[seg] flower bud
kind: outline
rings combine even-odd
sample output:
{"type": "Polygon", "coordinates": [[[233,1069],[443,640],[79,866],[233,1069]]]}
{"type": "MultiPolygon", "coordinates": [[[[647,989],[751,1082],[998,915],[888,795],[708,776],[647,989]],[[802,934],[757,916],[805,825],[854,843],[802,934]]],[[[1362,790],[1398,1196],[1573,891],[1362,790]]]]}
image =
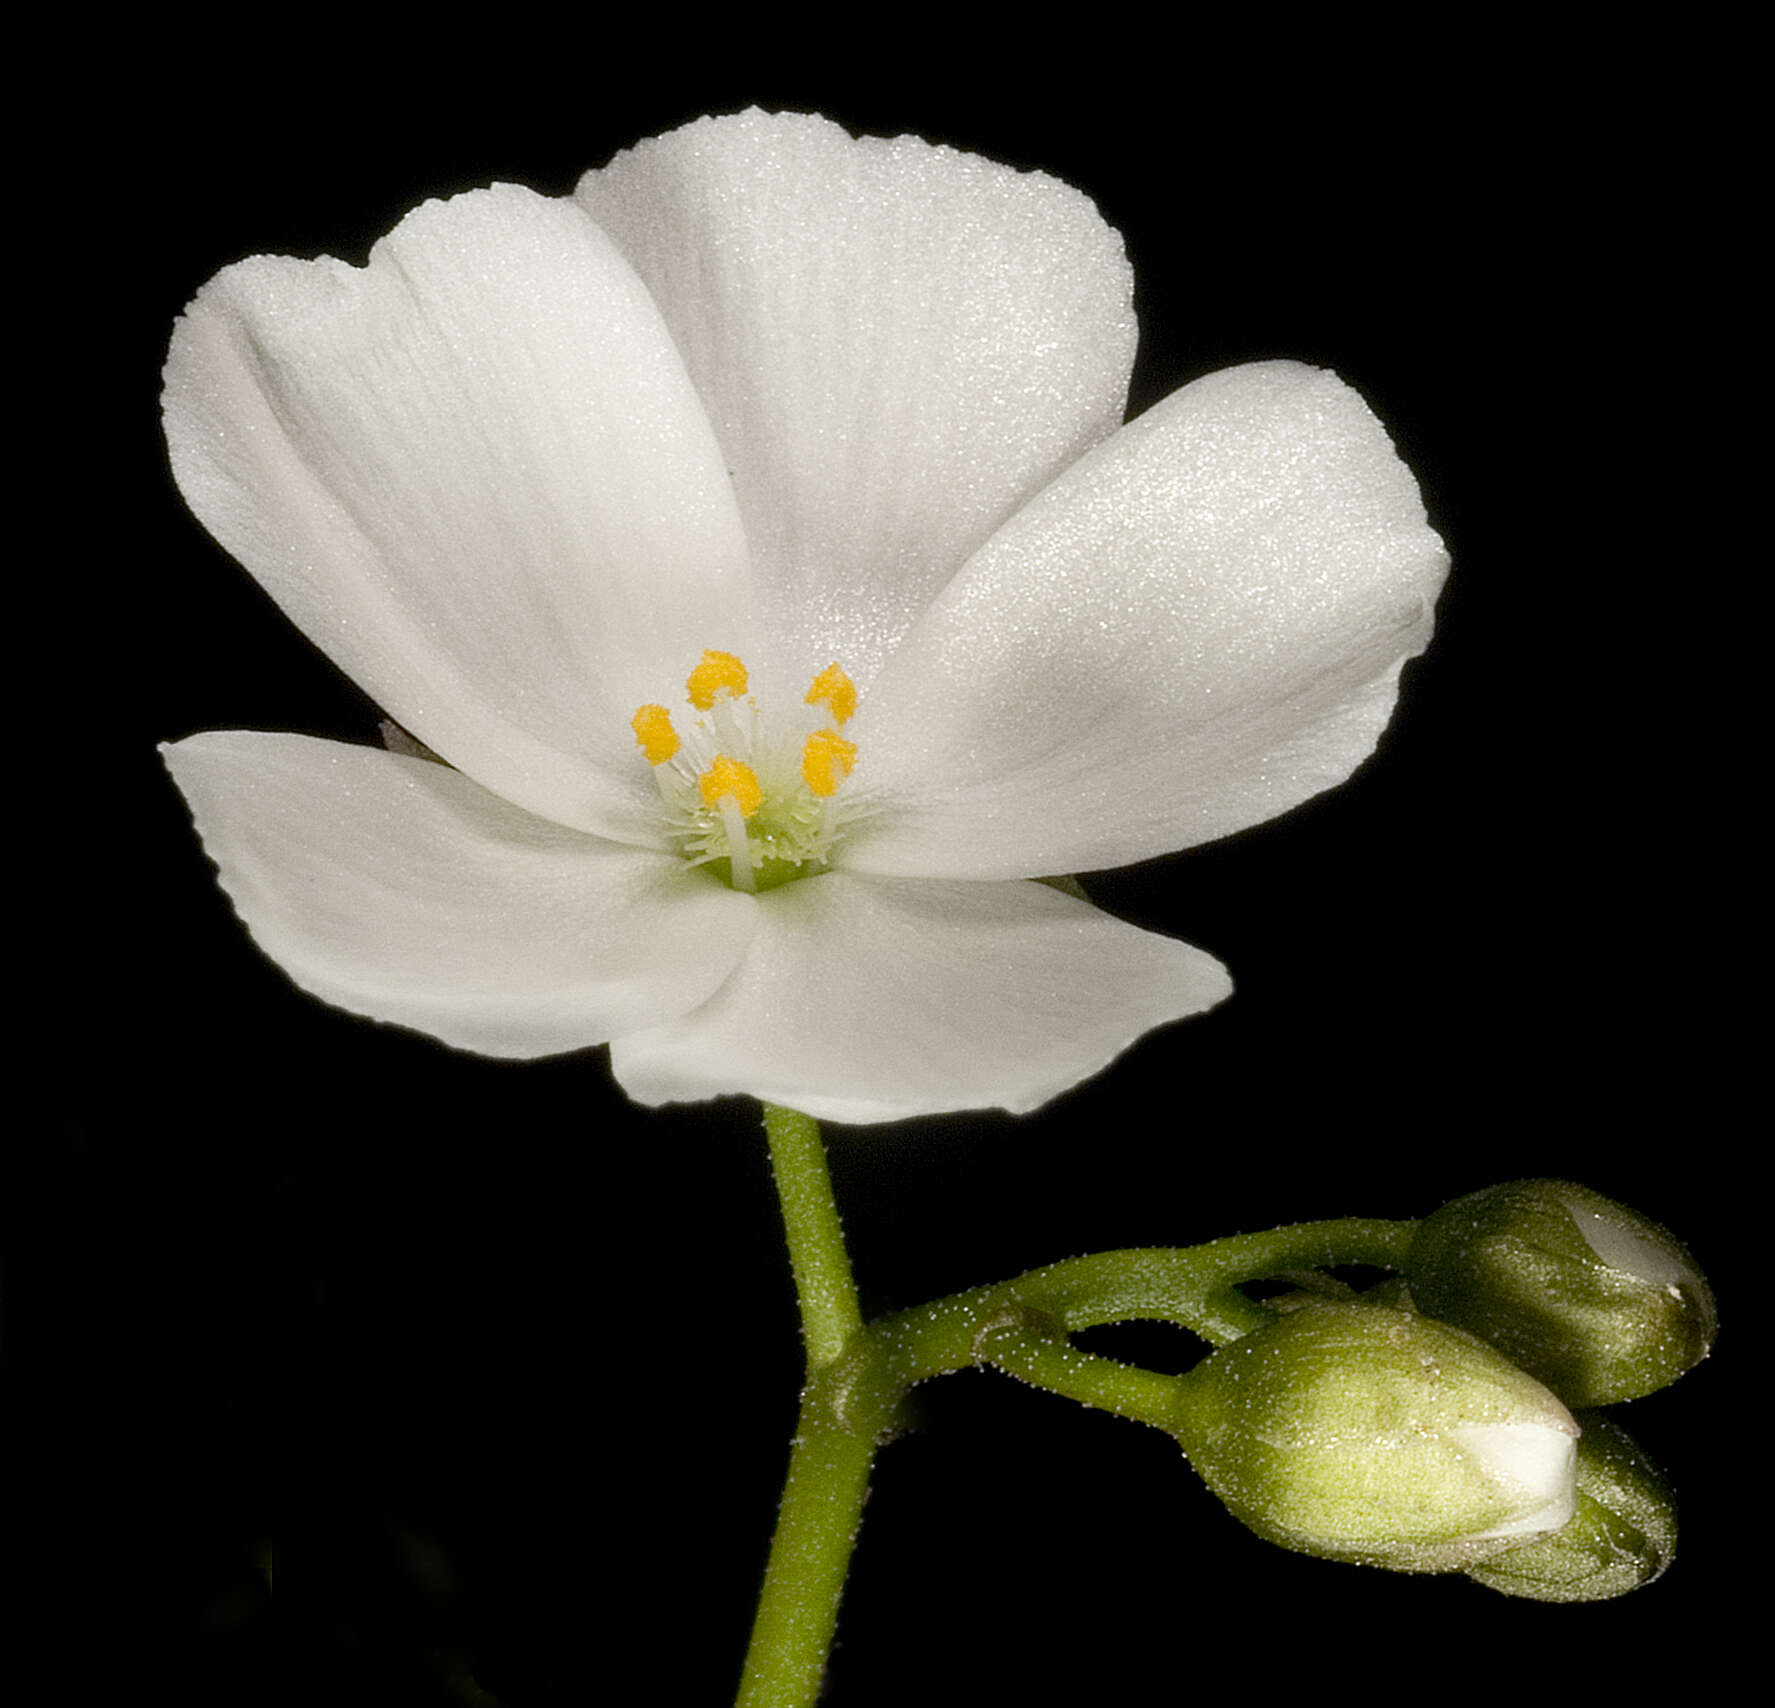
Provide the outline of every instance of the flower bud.
{"type": "Polygon", "coordinates": [[[1474,1336],[1411,1313],[1358,1302],[1308,1305],[1214,1352],[1183,1379],[1185,1406],[1179,1437],[1194,1467],[1235,1515],[1262,1536],[1299,1552],[1410,1571],[1452,1571],[1565,1525],[1573,1512],[1576,1423],[1551,1393],[1474,1336]]]}
{"type": "Polygon", "coordinates": [[[1618,1596],[1655,1579],[1669,1563],[1675,1550],[1676,1530],[1673,1501],[1664,1480],[1627,1433],[1598,1413],[1583,1413],[1577,1460],[1577,1505],[1572,1521],[1555,1535],[1529,1543],[1470,1568],[1469,1576],[1507,1594],[1546,1601],[1598,1600],[1618,1596]]]}
{"type": "Polygon", "coordinates": [[[1529,1180],[1492,1187],[1445,1205],[1419,1225],[1405,1270],[1417,1309],[1477,1334],[1554,1390],[1570,1406],[1593,1406],[1642,1396],[1670,1383],[1706,1355],[1715,1333],[1716,1317],[1712,1295],[1692,1258],[1666,1229],[1581,1186],[1559,1181],[1529,1180]]]}

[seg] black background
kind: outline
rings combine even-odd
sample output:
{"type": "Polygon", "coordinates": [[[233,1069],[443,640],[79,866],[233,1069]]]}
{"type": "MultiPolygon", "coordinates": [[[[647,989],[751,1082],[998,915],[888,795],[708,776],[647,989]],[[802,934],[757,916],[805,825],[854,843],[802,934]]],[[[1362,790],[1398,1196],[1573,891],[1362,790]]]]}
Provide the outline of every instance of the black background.
{"type": "MultiPolygon", "coordinates": [[[[1363,45],[1280,36],[1144,69],[1138,40],[1094,63],[1059,41],[1015,62],[912,59],[684,56],[668,29],[646,54],[593,40],[461,45],[447,65],[365,61],[340,41],[294,73],[276,43],[220,45],[225,76],[164,41],[79,119],[91,156],[46,186],[59,279],[35,299],[18,353],[52,362],[21,509],[51,508],[59,542],[29,574],[50,602],[19,651],[17,934],[32,996],[0,1212],[20,1623],[58,1682],[42,1700],[117,1700],[117,1680],[168,1682],[188,1701],[469,1701],[464,1667],[507,1704],[718,1703],[731,1695],[795,1410],[796,1317],[754,1112],[739,1101],[646,1114],[613,1090],[602,1052],[525,1067],[483,1061],[319,1007],[255,953],[215,886],[153,747],[203,728],[253,727],[373,741],[376,710],[299,637],[185,512],[163,467],[156,379],[172,317],[217,267],[254,252],[363,254],[417,200],[505,177],[557,194],[621,146],[699,114],[757,103],[823,110],[861,131],[916,131],[1078,184],[1128,239],[1143,329],[1134,408],[1228,362],[1286,356],[1334,367],[1368,396],[1419,477],[1456,569],[1380,753],[1348,784],[1273,825],[1093,884],[1104,906],[1219,955],[1238,990],[1213,1016],[1146,1037],[1110,1072],[1021,1121],[987,1114],[828,1134],[865,1308],[887,1310],[1091,1248],[1182,1243],[1319,1215],[1409,1216],[1498,1178],[1572,1176],[1658,1216],[1688,1241],[1721,1289],[1726,1339],[1708,1366],[1626,1414],[1682,1497],[1683,1549],[1667,1579],[1623,1603],[1560,1609],[1278,1553],[1227,1519],[1162,1437],[979,1373],[925,1391],[919,1429],[881,1457],[831,1674],[834,1704],[1117,1702],[1231,1663],[1265,1688],[1330,1692],[1497,1664],[1558,1686],[1627,1684],[1716,1628],[1742,1518],[1729,1439],[1745,1354],[1731,1215],[1749,1143],[1716,992],[1740,926],[1706,826],[1716,693],[1691,619],[1715,549],[1692,520],[1711,503],[1689,457],[1714,420],[1698,376],[1734,359],[1713,293],[1730,262],[1708,213],[1708,134],[1670,111],[1697,72],[1530,41],[1473,71],[1471,42],[1395,42],[1362,73],[1363,45]]],[[[1101,1350],[1183,1368],[1194,1343],[1158,1329],[1099,1337],[1101,1350]]]]}

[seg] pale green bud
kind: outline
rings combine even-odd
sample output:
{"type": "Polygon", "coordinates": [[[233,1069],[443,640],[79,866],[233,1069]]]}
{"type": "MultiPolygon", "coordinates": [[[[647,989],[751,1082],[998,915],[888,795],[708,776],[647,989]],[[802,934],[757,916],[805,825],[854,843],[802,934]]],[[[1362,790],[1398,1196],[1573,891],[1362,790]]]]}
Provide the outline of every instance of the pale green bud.
{"type": "Polygon", "coordinates": [[[1716,1329],[1716,1313],[1709,1287],[1688,1252],[1660,1225],[1583,1187],[1562,1181],[1529,1180],[1492,1187],[1445,1205],[1419,1225],[1406,1266],[1413,1301],[1420,1311],[1479,1334],[1574,1406],[1594,1406],[1643,1396],[1670,1383],[1707,1354],[1716,1329]]]}
{"type": "Polygon", "coordinates": [[[1674,1504],[1663,1478],[1625,1431],[1597,1413],[1582,1413],[1577,1463],[1577,1507],[1571,1522],[1553,1536],[1521,1546],[1470,1569],[1474,1579],[1509,1595],[1558,1602],[1596,1600],[1619,1596],[1658,1577],[1673,1557],[1676,1539],[1674,1504]]]}
{"type": "Polygon", "coordinates": [[[1409,1312],[1358,1302],[1307,1305],[1213,1353],[1183,1379],[1186,1421],[1178,1436],[1194,1467],[1235,1515],[1259,1534],[1286,1547],[1320,1556],[1410,1571],[1453,1571],[1564,1526],[1573,1512],[1576,1424],[1552,1393],[1472,1335],[1409,1312]]]}

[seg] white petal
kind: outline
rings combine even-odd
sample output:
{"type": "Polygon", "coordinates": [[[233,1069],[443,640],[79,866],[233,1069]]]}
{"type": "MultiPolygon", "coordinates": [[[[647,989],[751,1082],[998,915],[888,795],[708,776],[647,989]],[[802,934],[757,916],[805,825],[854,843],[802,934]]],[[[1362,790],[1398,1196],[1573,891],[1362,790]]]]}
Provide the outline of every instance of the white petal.
{"type": "Polygon", "coordinates": [[[162,749],[230,898],[260,947],[302,987],[338,1007],[427,1033],[455,1046],[493,1056],[534,1057],[582,1049],[631,1028],[654,1026],[703,1002],[740,959],[751,934],[755,904],[670,856],[623,847],[527,815],[441,764],[291,735],[218,731],[162,749]]]}
{"type": "Polygon", "coordinates": [[[861,686],[934,593],[997,524],[1123,418],[1136,335],[1123,244],[1085,196],[1054,180],[909,138],[856,140],[824,118],[756,112],[701,121],[633,149],[583,179],[576,194],[645,278],[682,352],[726,452],[775,633],[805,673],[838,659],[861,686]]]}
{"type": "Polygon", "coordinates": [[[1576,1505],[1575,1471],[1578,1429],[1569,1417],[1560,1423],[1524,1420],[1472,1425],[1448,1430],[1449,1439],[1472,1458],[1485,1481],[1511,1501],[1514,1516],[1465,1537],[1470,1541],[1557,1531],[1570,1521],[1576,1505]]]}
{"type": "Polygon", "coordinates": [[[928,883],[862,879],[838,871],[785,886],[760,898],[758,930],[739,970],[703,1008],[667,1025],[620,1039],[612,1047],[612,1070],[631,1096],[648,1105],[742,1091],[835,1122],[877,1122],[968,1108],[1030,1110],[1102,1068],[1144,1031],[1214,1005],[1232,989],[1224,968],[1194,947],[1137,930],[1045,884],[928,883]]]}
{"type": "Polygon", "coordinates": [[[849,870],[995,878],[1105,868],[1209,840],[1272,817],[1345,778],[1371,751],[1392,710],[1401,663],[1424,647],[1447,561],[1410,475],[1364,402],[1334,375],[1286,362],[1227,369],[1184,388],[1091,453],[996,534],[945,591],[888,666],[854,724],[860,756],[853,784],[872,806],[840,852],[849,870]]]}
{"type": "Polygon", "coordinates": [[[176,479],[193,510],[302,628],[399,723],[496,793],[556,821],[642,842],[654,793],[627,723],[636,705],[676,693],[704,646],[744,647],[736,613],[750,604],[739,516],[706,418],[643,285],[575,204],[501,186],[420,207],[373,249],[367,268],[260,256],[225,270],[203,289],[177,327],[166,371],[166,429],[176,479]]]}

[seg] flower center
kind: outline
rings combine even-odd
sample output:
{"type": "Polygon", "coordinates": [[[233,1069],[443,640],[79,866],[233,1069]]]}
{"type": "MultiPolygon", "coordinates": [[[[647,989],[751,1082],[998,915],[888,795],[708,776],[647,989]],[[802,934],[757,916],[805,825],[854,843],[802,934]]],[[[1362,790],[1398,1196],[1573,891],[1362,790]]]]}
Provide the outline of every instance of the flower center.
{"type": "Polygon", "coordinates": [[[841,790],[856,761],[856,747],[838,732],[856,710],[858,691],[836,662],[816,675],[800,706],[766,715],[748,693],[749,673],[737,655],[705,650],[685,684],[686,700],[696,715],[681,734],[666,706],[650,703],[637,708],[631,722],[640,751],[651,767],[666,810],[668,833],[691,864],[705,864],[735,889],[755,893],[825,870],[827,857],[841,830],[841,790]]]}

